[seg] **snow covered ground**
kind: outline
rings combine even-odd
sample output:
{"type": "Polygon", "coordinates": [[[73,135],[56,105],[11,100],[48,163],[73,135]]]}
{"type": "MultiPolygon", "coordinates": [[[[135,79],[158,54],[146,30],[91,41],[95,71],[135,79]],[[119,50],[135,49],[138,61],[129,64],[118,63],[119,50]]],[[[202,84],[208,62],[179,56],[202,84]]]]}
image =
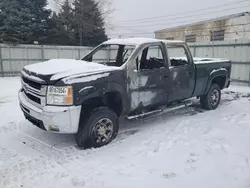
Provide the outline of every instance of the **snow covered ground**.
{"type": "Polygon", "coordinates": [[[110,145],[98,149],[82,150],[77,148],[72,135],[60,135],[42,131],[32,125],[24,119],[18,105],[17,94],[20,85],[19,78],[0,78],[0,188],[10,187],[39,188],[69,188],[73,187],[108,188],[150,188],[154,187],[161,188],[169,187],[174,188],[225,188],[250,188],[250,88],[237,87],[233,86],[224,92],[221,104],[216,111],[203,111],[196,103],[191,107],[177,110],[142,120],[122,122],[120,134],[110,145]]]}

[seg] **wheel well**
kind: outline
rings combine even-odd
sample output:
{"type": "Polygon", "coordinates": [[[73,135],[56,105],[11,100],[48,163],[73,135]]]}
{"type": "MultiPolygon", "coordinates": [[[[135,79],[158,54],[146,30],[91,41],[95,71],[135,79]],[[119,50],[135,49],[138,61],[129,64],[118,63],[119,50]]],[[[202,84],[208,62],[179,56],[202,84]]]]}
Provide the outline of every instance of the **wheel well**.
{"type": "Polygon", "coordinates": [[[117,114],[118,118],[121,115],[123,107],[122,101],[122,97],[121,97],[120,93],[116,92],[109,92],[105,94],[104,99],[104,103],[117,114]]]}
{"type": "Polygon", "coordinates": [[[219,77],[215,77],[212,81],[212,84],[218,84],[222,90],[224,88],[226,80],[226,76],[217,76],[219,77]]]}
{"type": "Polygon", "coordinates": [[[92,110],[101,106],[105,106],[111,109],[116,113],[118,117],[121,115],[123,106],[122,104],[122,100],[121,95],[117,92],[108,92],[102,97],[98,97],[92,98],[87,100],[82,103],[82,112],[88,115],[92,110]],[[83,110],[86,109],[88,110],[83,110]]]}

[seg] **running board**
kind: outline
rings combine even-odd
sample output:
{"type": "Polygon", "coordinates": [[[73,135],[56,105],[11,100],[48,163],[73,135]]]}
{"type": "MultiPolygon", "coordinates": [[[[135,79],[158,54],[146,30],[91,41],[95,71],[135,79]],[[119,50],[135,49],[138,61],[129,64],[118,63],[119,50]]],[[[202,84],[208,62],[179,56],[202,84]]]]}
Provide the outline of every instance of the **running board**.
{"type": "Polygon", "coordinates": [[[144,117],[150,115],[158,113],[163,112],[163,109],[159,109],[161,110],[156,110],[144,113],[132,116],[127,117],[128,120],[136,119],[144,117]]]}
{"type": "Polygon", "coordinates": [[[183,108],[187,107],[193,104],[192,103],[191,101],[186,101],[184,102],[183,102],[179,104],[172,106],[161,109],[148,112],[132,116],[127,117],[128,120],[130,120],[142,118],[146,116],[154,115],[163,112],[161,113],[166,113],[170,112],[183,108]]]}

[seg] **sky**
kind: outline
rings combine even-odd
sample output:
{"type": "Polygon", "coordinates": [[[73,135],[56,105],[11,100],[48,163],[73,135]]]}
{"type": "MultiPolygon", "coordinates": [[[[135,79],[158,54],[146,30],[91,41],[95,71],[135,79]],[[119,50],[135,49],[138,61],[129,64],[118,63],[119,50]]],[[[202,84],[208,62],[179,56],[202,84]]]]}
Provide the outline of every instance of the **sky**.
{"type": "MultiPolygon", "coordinates": [[[[154,31],[156,30],[174,27],[175,26],[183,25],[196,22],[231,14],[243,12],[250,11],[250,0],[203,0],[134,0],[110,0],[112,5],[108,8],[113,12],[106,17],[106,29],[107,33],[110,38],[125,37],[154,37],[154,31]]],[[[58,10],[58,6],[56,2],[51,2],[55,0],[51,0],[49,6],[53,8],[54,10],[58,10]]],[[[62,1],[64,0],[57,0],[55,1],[62,1]]]]}

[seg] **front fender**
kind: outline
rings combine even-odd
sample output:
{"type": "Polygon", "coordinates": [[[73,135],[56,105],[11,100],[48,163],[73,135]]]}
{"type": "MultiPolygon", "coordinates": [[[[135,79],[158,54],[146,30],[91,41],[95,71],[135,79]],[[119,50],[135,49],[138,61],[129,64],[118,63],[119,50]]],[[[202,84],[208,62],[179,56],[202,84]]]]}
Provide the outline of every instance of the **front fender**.
{"type": "Polygon", "coordinates": [[[84,103],[86,101],[93,98],[103,98],[105,95],[106,94],[110,92],[114,92],[119,93],[119,94],[121,97],[123,107],[123,111],[128,109],[128,105],[129,103],[127,97],[127,91],[124,89],[127,89],[119,85],[114,83],[105,83],[107,84],[102,84],[100,88],[100,84],[99,86],[92,85],[94,86],[88,86],[83,88],[79,90],[77,100],[77,104],[80,105],[84,103]]]}
{"type": "Polygon", "coordinates": [[[227,77],[228,73],[227,69],[223,68],[218,68],[220,69],[213,70],[210,74],[208,78],[208,79],[205,89],[204,93],[205,95],[208,91],[211,85],[213,80],[217,77],[219,77],[224,76],[222,77],[227,77]]]}

